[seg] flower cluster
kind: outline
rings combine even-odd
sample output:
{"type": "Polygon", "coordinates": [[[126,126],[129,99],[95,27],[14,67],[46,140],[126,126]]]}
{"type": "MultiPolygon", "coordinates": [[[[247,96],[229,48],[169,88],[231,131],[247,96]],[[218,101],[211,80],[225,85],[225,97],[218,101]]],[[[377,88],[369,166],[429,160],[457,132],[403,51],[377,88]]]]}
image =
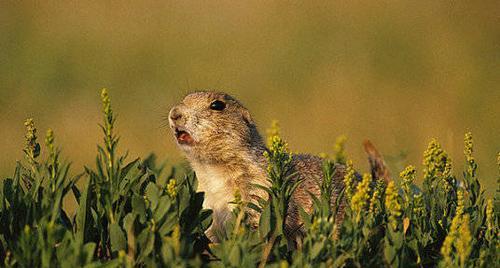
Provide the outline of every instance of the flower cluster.
{"type": "Polygon", "coordinates": [[[331,217],[317,217],[313,222],[310,228],[311,228],[311,231],[316,232],[316,231],[321,235],[325,235],[320,233],[324,229],[323,227],[332,225],[333,223],[333,218],[331,217]]]}
{"type": "Polygon", "coordinates": [[[346,172],[344,177],[345,193],[346,199],[349,200],[352,198],[353,190],[353,185],[355,181],[356,177],[355,176],[355,171],[353,167],[353,163],[352,160],[348,160],[346,166],[346,172]]]}
{"type": "Polygon", "coordinates": [[[234,200],[235,201],[231,202],[239,206],[243,204],[243,201],[241,193],[239,189],[236,189],[234,193],[234,200]]]}
{"type": "Polygon", "coordinates": [[[37,130],[34,124],[34,122],[32,118],[30,118],[25,121],[24,125],[26,126],[26,130],[27,130],[25,137],[25,147],[24,151],[26,157],[30,163],[36,163],[35,159],[39,156],[40,152],[40,146],[37,142],[37,138],[36,134],[37,130]]]}
{"type": "Polygon", "coordinates": [[[458,214],[453,218],[450,229],[442,245],[441,249],[441,253],[443,257],[443,259],[446,265],[452,265],[452,255],[453,245],[456,235],[457,237],[458,228],[460,221],[460,217],[458,214]]]}
{"type": "Polygon", "coordinates": [[[469,132],[465,134],[464,141],[464,154],[468,162],[470,161],[468,160],[474,160],[473,155],[472,157],[473,151],[473,141],[471,132],[469,132]]]}
{"type": "Polygon", "coordinates": [[[473,141],[471,132],[469,132],[465,134],[464,141],[464,154],[466,159],[467,165],[467,171],[466,171],[469,176],[474,176],[477,165],[473,156],[473,141]]]}
{"type": "Polygon", "coordinates": [[[49,154],[48,160],[49,166],[50,175],[52,179],[55,179],[55,174],[58,167],[57,154],[54,143],[54,134],[52,130],[53,129],[48,129],[46,134],[45,143],[48,150],[49,154]]]}
{"type": "Polygon", "coordinates": [[[335,162],[344,164],[346,161],[345,144],[347,140],[347,137],[344,135],[340,135],[342,136],[337,137],[334,147],[335,158],[335,162]]]}
{"type": "Polygon", "coordinates": [[[422,217],[424,214],[425,210],[425,206],[422,193],[418,193],[413,195],[414,204],[413,207],[413,213],[418,217],[422,217]]]}
{"type": "Polygon", "coordinates": [[[280,137],[281,132],[280,128],[279,123],[277,120],[273,120],[269,129],[267,129],[267,146],[270,147],[272,146],[274,137],[280,137]]]}
{"type": "Polygon", "coordinates": [[[489,231],[493,230],[494,226],[494,210],[493,201],[490,197],[487,202],[486,209],[486,220],[487,230],[489,231]]]}
{"type": "Polygon", "coordinates": [[[361,211],[365,208],[370,197],[369,193],[370,189],[370,184],[372,180],[372,178],[370,174],[364,174],[363,177],[362,181],[358,184],[356,188],[356,192],[352,197],[351,201],[351,205],[352,209],[355,213],[357,215],[356,222],[359,222],[360,218],[361,211]]]}
{"type": "Polygon", "coordinates": [[[269,149],[271,152],[280,153],[284,153],[288,152],[288,144],[282,139],[278,136],[274,136],[270,139],[271,143],[269,149]]]}
{"type": "Polygon", "coordinates": [[[472,237],[470,229],[470,216],[467,214],[459,214],[457,213],[453,219],[448,234],[445,239],[441,248],[441,253],[443,257],[443,260],[446,266],[453,266],[453,249],[455,249],[458,256],[459,264],[460,267],[464,267],[465,263],[471,252],[471,245],[472,237]]]}
{"type": "Polygon", "coordinates": [[[460,262],[462,266],[465,264],[466,260],[469,256],[472,249],[471,245],[472,237],[469,225],[470,219],[469,214],[464,214],[466,215],[463,215],[459,231],[458,237],[456,241],[456,247],[460,262]]]}
{"type": "Polygon", "coordinates": [[[167,185],[166,189],[167,193],[171,198],[175,198],[177,195],[177,190],[176,186],[177,183],[175,179],[170,179],[167,185]]]}
{"type": "Polygon", "coordinates": [[[268,160],[268,173],[270,172],[273,167],[272,162],[273,159],[277,159],[281,161],[282,161],[283,165],[287,165],[291,163],[292,159],[292,155],[288,152],[288,145],[284,140],[279,137],[281,136],[273,136],[268,139],[270,143],[269,149],[270,150],[263,153],[264,157],[268,160]]]}
{"type": "MultiPolygon", "coordinates": [[[[450,160],[447,153],[443,150],[440,144],[434,139],[432,139],[427,148],[424,152],[424,158],[423,162],[424,168],[424,179],[432,179],[439,176],[443,175],[447,169],[447,164],[450,160]]],[[[452,166],[448,165],[448,169],[452,166]]]]}
{"type": "Polygon", "coordinates": [[[393,229],[397,229],[398,223],[398,219],[402,214],[402,209],[400,204],[398,198],[399,197],[397,191],[394,181],[390,181],[386,189],[385,198],[385,205],[388,216],[389,223],[393,229]]]}
{"type": "Polygon", "coordinates": [[[175,225],[172,232],[170,236],[167,236],[163,238],[165,242],[166,242],[172,246],[174,254],[177,256],[179,255],[181,248],[180,242],[181,236],[181,232],[180,227],[179,225],[175,225]]]}
{"type": "Polygon", "coordinates": [[[111,134],[113,122],[114,121],[112,108],[111,107],[111,101],[108,93],[106,88],[103,88],[101,92],[101,98],[103,105],[103,112],[105,117],[106,129],[108,131],[107,134],[111,134]]]}
{"type": "Polygon", "coordinates": [[[267,142],[269,150],[263,153],[264,157],[268,160],[268,173],[270,173],[273,167],[272,162],[275,161],[282,162],[284,166],[290,164],[292,160],[292,155],[288,151],[288,144],[281,138],[280,134],[280,130],[278,122],[279,121],[273,120],[271,128],[267,130],[268,135],[267,142]]]}
{"type": "Polygon", "coordinates": [[[378,211],[376,206],[375,206],[377,202],[380,197],[380,190],[377,188],[375,188],[372,195],[371,200],[370,198],[369,213],[371,215],[375,215],[380,211],[378,211]]]}
{"type": "Polygon", "coordinates": [[[411,186],[414,182],[416,174],[416,169],[414,166],[410,165],[405,168],[399,175],[402,180],[401,188],[403,189],[405,200],[405,207],[408,207],[409,205],[410,200],[413,196],[411,186]]]}
{"type": "Polygon", "coordinates": [[[446,193],[448,193],[452,190],[453,186],[453,181],[451,173],[452,166],[451,164],[451,160],[448,160],[445,165],[445,169],[444,169],[442,177],[443,177],[443,186],[446,193]]]}
{"type": "Polygon", "coordinates": [[[322,152],[317,155],[324,160],[328,160],[329,156],[327,153],[322,152]]]}
{"type": "Polygon", "coordinates": [[[54,148],[54,134],[52,129],[48,129],[46,133],[45,143],[47,147],[51,153],[55,151],[54,148]]]}

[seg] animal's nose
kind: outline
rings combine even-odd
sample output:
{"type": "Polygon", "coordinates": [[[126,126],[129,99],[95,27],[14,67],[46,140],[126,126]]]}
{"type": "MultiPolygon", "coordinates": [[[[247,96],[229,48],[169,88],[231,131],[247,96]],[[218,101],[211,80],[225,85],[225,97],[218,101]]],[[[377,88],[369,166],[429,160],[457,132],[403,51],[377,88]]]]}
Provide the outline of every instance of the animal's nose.
{"type": "Polygon", "coordinates": [[[170,118],[172,121],[176,121],[180,119],[181,117],[182,119],[182,114],[180,112],[178,108],[173,108],[170,112],[170,118]]]}

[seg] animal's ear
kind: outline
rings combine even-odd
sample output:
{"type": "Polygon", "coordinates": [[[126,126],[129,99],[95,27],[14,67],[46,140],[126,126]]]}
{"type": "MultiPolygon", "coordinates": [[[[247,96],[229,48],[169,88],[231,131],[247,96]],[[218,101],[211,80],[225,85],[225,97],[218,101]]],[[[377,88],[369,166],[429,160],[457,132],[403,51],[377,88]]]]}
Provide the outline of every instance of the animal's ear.
{"type": "Polygon", "coordinates": [[[247,124],[248,125],[254,125],[254,122],[251,116],[249,111],[245,109],[242,112],[242,116],[244,120],[247,124]]]}

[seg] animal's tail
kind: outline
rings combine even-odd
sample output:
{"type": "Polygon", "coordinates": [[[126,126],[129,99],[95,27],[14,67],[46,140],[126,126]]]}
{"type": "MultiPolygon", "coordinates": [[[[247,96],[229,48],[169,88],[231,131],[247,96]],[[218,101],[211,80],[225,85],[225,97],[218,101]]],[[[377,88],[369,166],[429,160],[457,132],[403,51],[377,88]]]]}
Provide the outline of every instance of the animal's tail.
{"type": "Polygon", "coordinates": [[[365,151],[368,155],[368,159],[370,164],[372,176],[374,179],[381,178],[387,183],[392,180],[391,179],[390,174],[388,169],[383,158],[376,148],[375,147],[369,140],[365,140],[363,143],[363,148],[364,146],[365,151]]]}

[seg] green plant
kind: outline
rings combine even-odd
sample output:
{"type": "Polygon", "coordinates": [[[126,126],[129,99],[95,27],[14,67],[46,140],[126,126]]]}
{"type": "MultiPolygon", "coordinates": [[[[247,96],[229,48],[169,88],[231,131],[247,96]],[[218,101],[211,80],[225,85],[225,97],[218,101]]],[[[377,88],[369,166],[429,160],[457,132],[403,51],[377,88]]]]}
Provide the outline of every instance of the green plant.
{"type": "MultiPolygon", "coordinates": [[[[211,223],[211,211],[203,208],[204,193],[196,191],[197,183],[195,175],[176,166],[167,171],[164,165],[157,165],[154,155],[127,161],[127,155],[118,154],[119,139],[115,133],[115,117],[107,91],[103,90],[101,96],[103,107],[103,143],[98,147],[95,168],[85,167],[83,173],[72,177],[69,164],[61,160],[61,152],[56,145],[54,132],[47,130],[44,151],[38,142],[37,131],[33,119],[26,120],[26,140],[24,148],[24,160],[17,163],[13,176],[0,180],[0,260],[5,267],[157,267],[213,266],[218,267],[425,267],[489,267],[499,262],[499,189],[494,198],[487,199],[481,186],[474,155],[472,135],[467,133],[464,140],[465,167],[462,178],[455,176],[451,160],[437,140],[432,140],[424,154],[422,188],[414,184],[418,179],[417,167],[409,166],[400,173],[400,180],[387,183],[366,173],[360,180],[351,161],[346,161],[345,138],[339,138],[332,159],[325,156],[323,168],[324,178],[319,182],[320,196],[311,195],[313,207],[311,214],[300,210],[305,235],[296,245],[290,246],[284,235],[284,227],[292,194],[301,182],[293,173],[292,156],[276,125],[270,130],[269,149],[266,153],[268,164],[268,185],[254,185],[267,192],[268,198],[253,204],[244,203],[239,193],[235,192],[233,216],[226,222],[226,236],[219,244],[210,244],[204,233],[211,223]],[[261,215],[258,229],[248,225],[246,212],[249,208],[259,211],[261,215]],[[339,168],[345,168],[344,189],[334,189],[332,180],[339,168]],[[74,213],[64,206],[66,198],[75,198],[77,205],[74,213]]],[[[500,152],[497,157],[500,182],[500,152]]]]}

